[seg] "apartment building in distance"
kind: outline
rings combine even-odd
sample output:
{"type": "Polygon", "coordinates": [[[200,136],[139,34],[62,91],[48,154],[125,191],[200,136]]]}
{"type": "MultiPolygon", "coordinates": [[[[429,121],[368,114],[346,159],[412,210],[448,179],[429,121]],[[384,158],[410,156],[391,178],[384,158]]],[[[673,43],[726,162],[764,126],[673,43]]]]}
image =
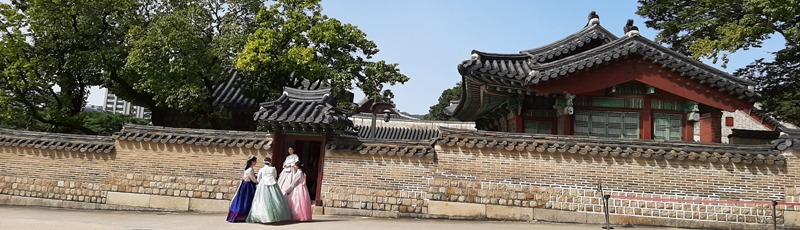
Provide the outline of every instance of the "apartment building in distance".
{"type": "Polygon", "coordinates": [[[151,112],[147,108],[139,106],[133,105],[129,102],[122,99],[118,97],[109,90],[107,88],[104,101],[103,111],[106,111],[121,114],[132,115],[137,118],[151,119],[151,112]]]}

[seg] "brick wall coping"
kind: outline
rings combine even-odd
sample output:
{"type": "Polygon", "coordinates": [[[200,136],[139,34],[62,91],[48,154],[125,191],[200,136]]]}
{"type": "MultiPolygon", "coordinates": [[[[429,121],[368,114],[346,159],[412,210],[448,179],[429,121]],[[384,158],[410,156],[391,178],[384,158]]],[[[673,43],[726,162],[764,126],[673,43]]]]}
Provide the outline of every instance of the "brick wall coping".
{"type": "Polygon", "coordinates": [[[273,139],[270,133],[266,132],[239,131],[223,130],[197,129],[175,128],[155,126],[129,125],[124,126],[122,131],[114,134],[112,138],[121,141],[152,142],[159,142],[163,144],[169,143],[176,144],[193,144],[199,146],[209,146],[251,148],[257,149],[262,148],[266,150],[271,148],[273,139]]]}
{"type": "Polygon", "coordinates": [[[31,148],[57,150],[61,150],[73,152],[85,152],[110,153],[115,150],[114,140],[110,137],[102,136],[50,133],[14,130],[4,129],[0,129],[0,146],[7,146],[31,148]]]}
{"type": "Polygon", "coordinates": [[[433,159],[435,155],[435,151],[433,145],[436,139],[428,140],[417,140],[399,139],[395,140],[377,139],[367,139],[357,138],[339,137],[326,143],[326,151],[337,152],[348,152],[354,154],[364,154],[393,156],[404,157],[415,157],[433,159]]]}
{"type": "Polygon", "coordinates": [[[702,143],[675,141],[651,140],[632,140],[564,135],[551,135],[484,131],[468,130],[440,127],[440,137],[437,144],[441,146],[454,146],[472,148],[491,148],[504,149],[510,151],[523,151],[556,152],[598,156],[626,157],[628,156],[659,159],[702,161],[728,163],[733,163],[782,165],[786,164],[785,157],[769,145],[742,145],[702,143]]]}

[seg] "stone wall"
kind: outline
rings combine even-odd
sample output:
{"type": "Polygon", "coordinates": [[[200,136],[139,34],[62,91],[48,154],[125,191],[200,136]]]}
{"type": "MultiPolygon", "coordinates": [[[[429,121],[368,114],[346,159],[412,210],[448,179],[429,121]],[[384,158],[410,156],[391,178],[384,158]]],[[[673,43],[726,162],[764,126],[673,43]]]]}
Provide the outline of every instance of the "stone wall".
{"type": "MultiPolygon", "coordinates": [[[[432,159],[413,157],[393,157],[382,155],[364,155],[358,154],[332,152],[326,155],[324,169],[324,178],[321,195],[325,202],[324,207],[353,209],[349,213],[358,215],[375,211],[386,211],[395,213],[383,213],[395,216],[399,213],[427,213],[427,190],[436,170],[437,166],[432,159]]],[[[346,215],[348,210],[344,210],[346,215]]]]}
{"type": "MultiPolygon", "coordinates": [[[[67,201],[91,203],[112,209],[147,210],[188,210],[220,212],[225,211],[239,184],[245,159],[250,156],[257,156],[262,159],[271,155],[271,151],[260,148],[249,148],[219,144],[189,144],[173,139],[151,141],[119,139],[108,143],[114,147],[112,152],[82,152],[81,148],[68,149],[55,147],[84,136],[77,135],[70,136],[42,134],[42,140],[7,139],[0,146],[0,166],[4,169],[0,178],[0,193],[30,199],[44,199],[46,205],[59,207],[67,201]],[[54,148],[46,148],[49,143],[54,148]]],[[[105,144],[94,140],[90,140],[81,145],[89,146],[105,144]]],[[[40,201],[22,201],[21,205],[40,201]]],[[[21,204],[10,199],[11,204],[21,204]]]]}
{"type": "MultiPolygon", "coordinates": [[[[605,191],[612,196],[645,198],[650,200],[611,198],[610,211],[612,224],[639,224],[684,227],[754,229],[770,225],[772,213],[770,205],[717,204],[651,200],[657,199],[715,201],[777,201],[800,203],[800,188],[797,179],[800,174],[800,162],[794,149],[779,153],[785,158],[778,163],[714,162],[684,159],[648,158],[634,154],[623,156],[557,151],[554,144],[531,148],[515,146],[476,148],[484,143],[465,142],[463,138],[436,143],[435,153],[417,154],[400,154],[392,151],[406,147],[389,145],[378,147],[376,151],[328,150],[325,155],[320,207],[315,208],[316,213],[365,216],[466,219],[535,220],[583,223],[604,223],[597,181],[602,178],[605,191]]],[[[107,152],[85,152],[34,147],[36,144],[0,145],[0,166],[4,169],[0,178],[0,204],[107,209],[225,211],[238,185],[244,159],[252,155],[262,158],[271,156],[269,145],[260,140],[226,139],[220,134],[209,140],[183,139],[174,133],[158,134],[167,139],[158,140],[155,136],[120,136],[113,144],[114,150],[107,152]]],[[[800,227],[800,210],[794,206],[778,205],[778,224],[800,227]]]]}

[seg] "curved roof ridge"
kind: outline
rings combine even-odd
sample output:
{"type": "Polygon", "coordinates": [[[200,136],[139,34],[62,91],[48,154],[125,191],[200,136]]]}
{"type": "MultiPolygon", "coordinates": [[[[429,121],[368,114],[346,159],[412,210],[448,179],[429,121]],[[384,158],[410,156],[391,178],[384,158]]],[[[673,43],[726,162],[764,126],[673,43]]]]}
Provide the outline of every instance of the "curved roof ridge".
{"type": "Polygon", "coordinates": [[[676,52],[642,36],[635,36],[626,36],[590,50],[552,62],[532,66],[532,68],[539,71],[531,77],[528,83],[534,84],[584,69],[590,68],[594,66],[632,54],[639,54],[660,64],[666,68],[672,68],[676,71],[704,80],[710,77],[714,87],[734,91],[738,94],[753,97],[758,95],[750,88],[753,82],[733,76],[728,73],[676,52]],[[719,81],[720,77],[726,81],[719,81]]]}
{"type": "Polygon", "coordinates": [[[480,56],[480,58],[487,58],[492,59],[496,58],[503,59],[527,59],[531,57],[529,55],[518,53],[520,54],[508,54],[494,53],[484,52],[476,50],[472,50],[470,54],[476,54],[480,56]]]}
{"type": "Polygon", "coordinates": [[[588,33],[596,31],[606,36],[612,40],[616,40],[618,37],[600,25],[598,24],[594,24],[587,26],[578,31],[563,38],[554,42],[535,48],[520,51],[519,54],[524,54],[526,53],[535,55],[537,53],[544,51],[548,51],[554,48],[566,45],[570,43],[577,42],[577,38],[584,36],[588,33]]]}

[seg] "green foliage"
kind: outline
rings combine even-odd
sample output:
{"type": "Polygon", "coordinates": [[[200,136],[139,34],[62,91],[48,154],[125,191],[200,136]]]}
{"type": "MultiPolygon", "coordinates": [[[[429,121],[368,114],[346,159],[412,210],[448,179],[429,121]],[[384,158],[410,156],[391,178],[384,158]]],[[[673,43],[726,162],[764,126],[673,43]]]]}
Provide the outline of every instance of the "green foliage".
{"type": "MultiPolygon", "coordinates": [[[[124,124],[133,124],[146,125],[150,124],[150,120],[137,118],[130,115],[126,115],[107,112],[82,112],[77,116],[82,122],[80,125],[89,129],[94,133],[98,135],[109,136],[116,132],[120,132],[124,124]]],[[[9,119],[0,120],[0,128],[20,130],[39,131],[47,131],[50,125],[29,117],[21,116],[16,116],[9,119]]],[[[76,130],[68,131],[66,133],[84,134],[83,132],[76,130]]]]}
{"type": "Polygon", "coordinates": [[[709,58],[715,63],[722,58],[723,68],[727,64],[729,55],[739,50],[762,47],[762,42],[778,34],[785,40],[785,49],[776,52],[774,61],[757,60],[750,65],[736,71],[734,75],[752,80],[760,84],[756,89],[764,96],[760,99],[763,109],[779,118],[792,123],[800,123],[800,98],[798,94],[800,75],[797,70],[800,65],[800,16],[800,1],[795,0],[783,1],[759,0],[733,1],[720,0],[641,0],[637,14],[649,19],[645,23],[648,27],[660,30],[656,40],[667,44],[673,49],[697,59],[702,58],[709,58]]]}
{"type": "Polygon", "coordinates": [[[394,64],[370,60],[378,52],[375,43],[366,39],[366,34],[355,27],[323,15],[318,1],[208,0],[62,0],[56,1],[16,0],[11,4],[0,4],[0,117],[16,124],[34,124],[18,117],[28,117],[48,125],[29,125],[25,127],[39,131],[97,133],[84,125],[83,107],[90,87],[97,86],[114,89],[115,94],[125,100],[151,110],[153,124],[178,127],[228,128],[219,119],[228,112],[212,103],[213,87],[231,79],[230,68],[241,67],[237,86],[244,89],[245,96],[261,101],[277,98],[284,86],[296,87],[298,80],[307,79],[311,80],[326,79],[335,90],[337,104],[350,106],[354,84],[370,96],[392,96],[390,91],[382,91],[382,83],[404,83],[409,79],[400,73],[394,64]]]}
{"type": "Polygon", "coordinates": [[[73,0],[51,1],[30,1],[21,0],[14,1],[14,5],[0,4],[0,55],[0,103],[0,112],[4,118],[27,116],[48,126],[33,125],[27,127],[54,132],[79,132],[87,134],[96,134],[92,130],[82,126],[82,113],[88,93],[88,87],[99,84],[106,68],[121,58],[116,51],[122,47],[120,35],[125,33],[126,29],[115,26],[125,23],[128,19],[126,12],[136,2],[129,0],[101,1],[83,1],[73,0]]]}
{"type": "Polygon", "coordinates": [[[397,64],[390,64],[383,61],[371,61],[372,57],[379,52],[375,43],[367,39],[365,33],[353,25],[344,23],[323,14],[318,0],[301,1],[291,0],[279,0],[261,9],[256,18],[259,28],[250,38],[236,60],[236,67],[261,74],[247,76],[254,85],[250,90],[259,89],[273,89],[265,92],[268,99],[276,99],[281,92],[280,88],[294,81],[293,76],[311,80],[327,79],[334,92],[353,89],[355,85],[371,98],[381,97],[390,98],[394,95],[388,90],[383,91],[383,84],[404,83],[410,79],[398,71],[397,64]]]}
{"type": "Polygon", "coordinates": [[[448,89],[444,90],[439,99],[437,104],[430,107],[429,113],[424,116],[423,120],[447,120],[456,121],[457,119],[450,116],[445,113],[445,108],[449,106],[451,101],[456,100],[460,100],[462,95],[461,82],[458,82],[455,87],[448,89]]]}
{"type": "Polygon", "coordinates": [[[95,131],[99,135],[109,136],[116,132],[120,132],[125,124],[129,124],[148,125],[151,121],[146,119],[136,118],[130,115],[126,115],[118,114],[110,112],[83,112],[86,118],[83,125],[95,131]]]}

